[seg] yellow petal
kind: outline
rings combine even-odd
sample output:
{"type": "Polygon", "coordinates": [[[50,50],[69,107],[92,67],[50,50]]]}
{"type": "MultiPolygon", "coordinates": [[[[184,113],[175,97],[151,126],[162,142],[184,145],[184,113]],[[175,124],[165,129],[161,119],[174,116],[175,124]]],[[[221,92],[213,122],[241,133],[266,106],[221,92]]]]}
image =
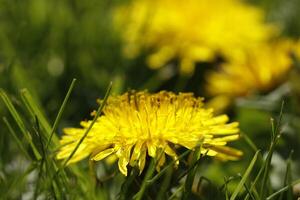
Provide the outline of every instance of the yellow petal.
{"type": "Polygon", "coordinates": [[[173,157],[174,160],[176,160],[175,165],[178,165],[179,164],[179,160],[176,159],[178,159],[177,155],[170,146],[166,144],[165,149],[164,150],[166,154],[172,157],[173,157]]]}
{"type": "Polygon", "coordinates": [[[156,169],[159,173],[160,170],[160,167],[164,165],[166,159],[165,158],[165,154],[163,151],[162,154],[158,162],[157,161],[156,169]]]}
{"type": "Polygon", "coordinates": [[[92,160],[98,161],[103,159],[110,155],[114,152],[115,152],[115,149],[114,148],[111,148],[107,149],[103,151],[100,152],[93,157],[92,156],[92,160]]]}
{"type": "Polygon", "coordinates": [[[119,169],[123,175],[127,176],[127,166],[129,162],[130,156],[130,154],[132,146],[128,146],[123,150],[119,149],[117,156],[118,154],[119,159],[118,164],[119,169]]]}
{"type": "Polygon", "coordinates": [[[156,155],[156,147],[153,143],[153,141],[152,143],[151,141],[147,143],[148,151],[149,156],[153,157],[153,159],[156,155]]]}
{"type": "Polygon", "coordinates": [[[135,162],[135,161],[139,159],[141,153],[141,149],[143,145],[143,142],[138,142],[135,146],[133,151],[132,154],[130,162],[130,165],[134,166],[135,162]]]}
{"type": "Polygon", "coordinates": [[[244,154],[240,151],[230,147],[224,146],[211,146],[210,149],[212,149],[217,152],[225,155],[229,155],[228,156],[237,158],[243,155],[244,154]]]}

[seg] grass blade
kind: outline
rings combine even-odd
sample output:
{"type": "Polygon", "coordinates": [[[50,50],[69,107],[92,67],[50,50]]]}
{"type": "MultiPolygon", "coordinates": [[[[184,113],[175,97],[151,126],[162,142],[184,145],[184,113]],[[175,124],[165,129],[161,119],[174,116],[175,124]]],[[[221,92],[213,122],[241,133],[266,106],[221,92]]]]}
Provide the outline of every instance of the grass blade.
{"type": "Polygon", "coordinates": [[[175,164],[175,161],[176,163],[179,159],[180,160],[191,152],[191,150],[187,150],[179,156],[178,157],[177,159],[173,160],[164,168],[157,174],[151,179],[147,181],[149,182],[147,183],[151,184],[153,183],[160,178],[163,174],[167,172],[167,170],[175,164]]]}
{"type": "Polygon", "coordinates": [[[196,148],[194,154],[193,152],[193,156],[192,163],[191,164],[192,168],[187,175],[186,181],[185,182],[183,195],[183,199],[189,199],[189,198],[192,188],[195,176],[198,165],[196,164],[199,162],[196,162],[200,159],[201,155],[201,148],[202,141],[201,144],[197,147],[196,148]]]}
{"type": "MultiPolygon", "coordinates": [[[[285,175],[283,186],[290,186],[291,184],[291,169],[292,159],[293,151],[291,151],[287,160],[287,163],[285,175]]],[[[291,187],[290,187],[288,192],[290,193],[287,193],[288,198],[286,199],[291,200],[293,199],[292,195],[293,197],[293,191],[292,193],[291,187]]],[[[284,198],[284,193],[280,193],[282,194],[280,195],[279,200],[283,200],[284,198]]]]}
{"type": "Polygon", "coordinates": [[[58,113],[51,130],[49,138],[46,145],[46,153],[47,151],[49,146],[52,139],[54,133],[57,127],[60,120],[61,120],[62,114],[64,111],[66,106],[66,102],[67,103],[71,93],[74,87],[76,80],[77,79],[73,79],[66,95],[60,108],[58,113]]]}
{"type": "Polygon", "coordinates": [[[90,125],[75,147],[71,154],[69,156],[64,162],[62,166],[62,168],[64,168],[76,152],[80,145],[88,134],[91,129],[96,121],[100,115],[105,105],[110,93],[112,86],[112,81],[109,85],[104,98],[103,101],[99,107],[97,111],[95,116],[90,125]]]}
{"type": "Polygon", "coordinates": [[[244,138],[247,143],[252,149],[253,151],[254,149],[254,152],[258,151],[258,149],[254,142],[252,141],[248,135],[242,132],[241,133],[242,138],[244,138]]]}
{"type": "Polygon", "coordinates": [[[287,191],[289,188],[300,183],[300,179],[299,179],[295,181],[294,181],[289,185],[282,188],[276,192],[266,198],[266,200],[270,200],[272,199],[283,192],[287,191]]]}
{"type": "MultiPolygon", "coordinates": [[[[25,88],[20,91],[21,97],[22,100],[26,108],[29,112],[33,120],[34,119],[36,115],[38,119],[42,128],[46,134],[47,135],[43,135],[43,137],[44,139],[49,138],[51,130],[51,127],[37,102],[35,100],[27,89],[25,88]]],[[[54,138],[54,141],[57,145],[58,143],[58,138],[54,138]]]]}
{"type": "Polygon", "coordinates": [[[278,121],[275,126],[274,124],[274,120],[271,119],[272,131],[272,140],[268,154],[265,162],[264,171],[261,188],[260,193],[260,199],[265,199],[266,195],[267,195],[266,193],[268,190],[264,187],[267,185],[267,181],[269,181],[269,173],[271,165],[272,156],[279,139],[280,139],[281,134],[279,130],[281,123],[283,112],[284,102],[283,100],[281,107],[278,121]]]}
{"type": "Polygon", "coordinates": [[[254,156],[245,172],[243,176],[242,177],[242,178],[238,185],[235,189],[231,197],[230,196],[230,200],[234,200],[236,198],[240,191],[243,187],[249,176],[255,164],[257,159],[260,152],[261,151],[257,151],[254,156]]]}
{"type": "Polygon", "coordinates": [[[134,196],[133,199],[137,200],[141,200],[143,197],[144,193],[149,185],[148,182],[148,181],[152,176],[155,170],[155,168],[156,162],[154,158],[152,158],[150,162],[149,166],[143,181],[140,189],[134,196]]]}
{"type": "Polygon", "coordinates": [[[3,119],[3,120],[7,127],[9,131],[15,140],[20,149],[29,160],[31,160],[31,158],[27,151],[26,152],[26,147],[24,147],[24,145],[22,141],[21,142],[17,135],[8,121],[4,116],[3,119]]]}
{"type": "Polygon", "coordinates": [[[162,200],[166,199],[166,194],[171,182],[173,172],[173,168],[169,168],[166,173],[161,185],[160,189],[156,198],[158,200],[162,200]]]}
{"type": "Polygon", "coordinates": [[[11,101],[7,95],[2,88],[1,90],[0,88],[0,96],[4,102],[9,111],[17,124],[23,135],[27,141],[30,145],[37,160],[38,160],[42,157],[41,156],[39,152],[36,147],[32,141],[32,139],[29,133],[26,128],[24,123],[16,109],[11,101]]]}

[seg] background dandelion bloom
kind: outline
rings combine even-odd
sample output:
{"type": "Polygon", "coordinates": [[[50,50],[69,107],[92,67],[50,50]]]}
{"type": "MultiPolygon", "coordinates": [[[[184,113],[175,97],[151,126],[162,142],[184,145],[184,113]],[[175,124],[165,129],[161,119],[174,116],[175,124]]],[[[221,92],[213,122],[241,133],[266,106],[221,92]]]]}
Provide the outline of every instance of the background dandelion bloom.
{"type": "Polygon", "coordinates": [[[230,54],[230,57],[239,56],[243,51],[269,39],[275,32],[274,27],[264,23],[264,13],[259,9],[239,0],[218,0],[214,1],[202,0],[189,0],[185,1],[177,0],[133,0],[130,4],[118,7],[115,12],[115,25],[121,32],[124,43],[124,54],[129,57],[135,57],[141,50],[145,49],[151,52],[148,58],[148,63],[151,68],[159,68],[174,59],[179,59],[181,72],[190,73],[193,71],[195,62],[211,61],[215,58],[217,54],[225,55],[230,54]]]}
{"type": "Polygon", "coordinates": [[[294,41],[282,39],[280,40],[263,44],[241,56],[234,59],[231,59],[225,63],[221,64],[217,70],[211,70],[206,76],[207,81],[206,88],[207,94],[213,97],[208,103],[209,106],[214,108],[217,112],[221,112],[229,106],[235,98],[248,96],[253,94],[269,92],[285,81],[287,79],[287,75],[293,65],[292,53],[296,51],[297,46],[294,41]]]}
{"type": "MultiPolygon", "coordinates": [[[[165,163],[166,154],[177,161],[177,156],[174,145],[192,149],[201,141],[202,145],[201,153],[211,156],[217,156],[223,159],[235,159],[242,154],[241,152],[226,146],[227,142],[233,141],[239,138],[238,122],[228,123],[227,115],[213,116],[213,109],[203,109],[202,98],[195,98],[192,93],[179,93],[178,95],[171,92],[162,91],[158,93],[152,94],[145,92],[137,92],[131,91],[119,96],[110,96],[104,109],[104,114],[98,118],[96,122],[85,139],[82,143],[70,162],[76,162],[90,155],[92,160],[99,161],[111,155],[117,156],[119,169],[125,175],[127,175],[127,166],[139,167],[140,173],[144,168],[147,154],[151,157],[159,159],[156,166],[157,170],[165,163]],[[164,152],[158,156],[159,149],[164,152]]],[[[81,123],[82,128],[66,128],[64,131],[65,134],[60,141],[62,146],[57,156],[58,159],[67,158],[73,150],[91,122],[92,121],[85,121],[81,123]]]]}
{"type": "Polygon", "coordinates": [[[257,92],[266,92],[271,90],[287,78],[287,74],[293,65],[292,54],[295,44],[289,40],[282,40],[276,42],[262,45],[255,50],[248,52],[244,57],[240,57],[237,59],[232,59],[228,62],[221,65],[219,69],[209,73],[207,77],[208,82],[207,89],[208,93],[213,96],[224,95],[232,97],[236,97],[245,96],[257,92]]]}

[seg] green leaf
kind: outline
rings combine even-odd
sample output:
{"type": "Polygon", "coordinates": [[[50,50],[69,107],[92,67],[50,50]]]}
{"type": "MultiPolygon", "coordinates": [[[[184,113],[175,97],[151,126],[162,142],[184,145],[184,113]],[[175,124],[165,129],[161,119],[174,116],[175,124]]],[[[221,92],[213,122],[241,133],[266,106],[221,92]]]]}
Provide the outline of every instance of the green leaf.
{"type": "Polygon", "coordinates": [[[242,177],[242,178],[238,185],[235,189],[231,197],[230,196],[230,200],[234,200],[237,196],[243,187],[247,180],[255,164],[257,159],[260,152],[261,151],[257,151],[251,161],[243,176],[242,177]]]}
{"type": "Polygon", "coordinates": [[[77,79],[73,79],[66,95],[60,108],[54,123],[51,130],[50,135],[48,139],[46,147],[46,152],[52,139],[54,133],[57,127],[60,120],[61,120],[62,114],[63,113],[71,93],[74,87],[76,80],[77,79]]]}
{"type": "Polygon", "coordinates": [[[22,133],[24,137],[30,145],[37,160],[38,160],[42,157],[41,156],[39,152],[36,147],[32,141],[32,139],[27,129],[26,128],[24,123],[16,109],[11,101],[7,95],[2,88],[1,90],[0,88],[0,96],[4,102],[9,111],[17,124],[22,133]]]}
{"type": "Polygon", "coordinates": [[[63,169],[66,166],[70,160],[74,155],[81,144],[85,138],[88,134],[91,129],[100,115],[105,105],[110,93],[112,86],[112,82],[111,82],[108,87],[104,98],[103,101],[99,107],[97,111],[95,116],[90,125],[87,129],[84,134],[81,138],[77,144],[74,149],[69,156],[64,162],[62,166],[63,169]]]}

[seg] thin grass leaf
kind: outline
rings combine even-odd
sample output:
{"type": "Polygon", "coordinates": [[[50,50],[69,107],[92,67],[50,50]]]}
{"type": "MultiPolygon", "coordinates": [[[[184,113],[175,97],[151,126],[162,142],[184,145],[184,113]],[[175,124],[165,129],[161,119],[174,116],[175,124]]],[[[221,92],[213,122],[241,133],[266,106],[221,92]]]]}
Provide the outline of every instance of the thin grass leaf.
{"type": "Polygon", "coordinates": [[[91,129],[102,112],[103,109],[109,96],[112,86],[112,81],[109,85],[104,98],[103,101],[99,107],[97,111],[95,116],[90,125],[87,129],[84,134],[81,138],[77,144],[74,149],[69,156],[64,162],[61,168],[64,169],[67,164],[76,152],[79,147],[88,134],[91,129]]]}
{"type": "MultiPolygon", "coordinates": [[[[255,194],[257,200],[258,198],[259,200],[259,196],[257,190],[256,192],[256,187],[255,187],[260,177],[264,170],[265,166],[265,162],[264,162],[259,171],[252,184],[251,183],[250,192],[251,193],[255,194]]],[[[249,195],[248,193],[245,198],[245,200],[248,200],[250,196],[249,195]]]]}
{"type": "Polygon", "coordinates": [[[179,156],[178,157],[177,159],[173,160],[164,168],[157,174],[151,179],[147,181],[149,182],[147,183],[151,184],[158,180],[163,174],[167,172],[168,168],[172,167],[176,161],[177,162],[179,160],[180,160],[191,152],[191,150],[187,150],[179,156]]]}
{"type": "Polygon", "coordinates": [[[204,157],[207,155],[208,149],[205,153],[200,155],[200,157],[197,161],[190,166],[190,167],[177,177],[177,179],[178,181],[184,177],[197,165],[201,162],[201,159],[200,158],[204,157]]]}
{"type": "Polygon", "coordinates": [[[177,195],[184,189],[184,185],[180,185],[177,189],[168,199],[168,200],[172,200],[172,199],[176,198],[177,195]]]}
{"type": "Polygon", "coordinates": [[[125,200],[128,199],[128,191],[132,185],[132,183],[133,183],[135,179],[138,174],[138,171],[134,169],[132,169],[129,177],[126,177],[126,178],[121,187],[121,192],[120,190],[119,198],[117,199],[121,200],[125,200]]]}
{"type": "Polygon", "coordinates": [[[255,144],[250,138],[248,135],[242,132],[241,133],[242,139],[243,137],[248,144],[254,151],[255,152],[259,151],[258,150],[257,146],[255,144]]]}
{"type": "Polygon", "coordinates": [[[149,165],[148,169],[144,178],[141,186],[139,191],[133,196],[133,199],[137,200],[141,200],[143,197],[144,193],[148,187],[149,185],[148,181],[152,176],[155,170],[156,162],[157,161],[153,158],[152,158],[149,165]]]}
{"type": "MultiPolygon", "coordinates": [[[[42,111],[42,110],[38,104],[27,89],[25,88],[20,91],[22,101],[33,119],[34,119],[36,115],[40,123],[41,127],[44,131],[45,135],[43,135],[43,137],[45,140],[50,137],[51,129],[51,127],[42,111]]],[[[54,139],[53,137],[53,142],[58,145],[58,139],[56,136],[54,139]]]]}
{"type": "Polygon", "coordinates": [[[274,124],[274,118],[272,118],[270,119],[271,127],[271,141],[274,141],[276,132],[276,128],[274,124]]]}
{"type": "Polygon", "coordinates": [[[158,194],[156,198],[158,200],[164,200],[166,199],[166,195],[168,188],[169,188],[172,177],[173,172],[173,168],[168,168],[168,169],[165,175],[159,190],[158,194]]]}
{"type": "MultiPolygon", "coordinates": [[[[290,186],[291,184],[291,165],[292,161],[293,149],[290,153],[288,158],[286,162],[287,163],[285,175],[284,179],[283,186],[290,186]]],[[[287,200],[292,200],[293,198],[293,193],[291,187],[288,190],[287,196],[288,196],[287,200]]],[[[279,200],[284,200],[284,193],[281,193],[280,198],[279,196],[279,200]]]]}
{"type": "Polygon", "coordinates": [[[234,200],[237,196],[241,190],[248,178],[255,164],[257,159],[260,152],[261,151],[257,151],[254,156],[245,172],[243,176],[242,177],[242,178],[238,185],[235,189],[231,197],[230,196],[230,200],[234,200]]]}
{"type": "Polygon", "coordinates": [[[193,157],[191,165],[194,168],[191,168],[191,169],[187,175],[187,177],[185,183],[183,195],[183,200],[189,199],[189,198],[192,188],[194,180],[194,179],[198,165],[196,164],[200,162],[196,162],[200,159],[201,155],[201,143],[195,150],[194,154],[193,152],[193,157]]]}
{"type": "MultiPolygon", "coordinates": [[[[241,180],[242,178],[242,177],[239,173],[238,175],[229,177],[228,179],[225,179],[225,183],[221,186],[220,190],[224,190],[223,189],[225,190],[226,199],[230,200],[229,199],[229,191],[227,191],[227,185],[232,181],[237,179],[241,180]]],[[[254,200],[256,199],[250,191],[248,186],[247,186],[245,182],[244,187],[245,189],[252,199],[254,200]]]]}
{"type": "Polygon", "coordinates": [[[20,140],[17,135],[8,121],[4,116],[3,119],[3,120],[9,131],[9,134],[10,132],[12,136],[15,140],[18,146],[21,151],[22,152],[23,152],[27,159],[28,158],[30,160],[32,159],[26,150],[26,147],[25,147],[23,142],[21,141],[20,140]]]}
{"type": "Polygon", "coordinates": [[[271,120],[272,130],[272,141],[270,147],[265,163],[264,171],[261,188],[260,193],[260,199],[265,199],[268,190],[266,190],[267,181],[269,180],[269,173],[271,165],[272,156],[278,141],[281,135],[280,131],[279,130],[281,123],[283,113],[284,101],[282,101],[278,122],[277,122],[275,127],[274,122],[274,120],[271,120]]]}
{"type": "Polygon", "coordinates": [[[13,193],[15,189],[17,184],[23,183],[23,182],[29,174],[33,172],[37,167],[37,163],[36,162],[32,162],[21,175],[17,177],[17,178],[12,184],[8,186],[5,192],[6,193],[1,193],[0,199],[11,199],[9,198],[4,198],[8,195],[13,193]]]}
{"type": "MultiPolygon", "coordinates": [[[[244,187],[247,192],[247,193],[251,198],[253,200],[257,199],[256,198],[251,192],[249,188],[246,183],[244,183],[244,187]]],[[[241,180],[242,178],[242,177],[239,173],[238,177],[239,176],[241,180]]]]}
{"type": "MultiPolygon", "coordinates": [[[[274,120],[271,120],[272,132],[273,132],[272,135],[273,140],[271,142],[270,147],[268,151],[267,157],[263,163],[261,167],[250,188],[250,192],[254,194],[257,196],[256,188],[255,187],[261,175],[263,174],[263,177],[261,189],[258,197],[257,198],[261,199],[265,192],[263,189],[265,189],[264,186],[266,184],[268,175],[269,173],[269,169],[271,162],[272,157],[274,150],[275,147],[280,137],[280,134],[282,134],[278,131],[281,123],[283,113],[284,101],[283,101],[281,106],[278,123],[274,127],[274,120]]],[[[246,195],[245,200],[247,200],[249,199],[249,195],[246,195]]]]}
{"type": "Polygon", "coordinates": [[[200,191],[201,186],[204,180],[205,181],[206,181],[209,186],[212,187],[216,187],[210,180],[209,178],[208,180],[208,178],[204,176],[200,176],[199,180],[197,184],[197,191],[200,191]]]}
{"type": "Polygon", "coordinates": [[[272,199],[283,192],[287,191],[289,188],[300,183],[300,179],[299,179],[295,181],[294,181],[289,185],[282,188],[276,192],[275,192],[266,198],[266,200],[270,200],[272,199]]]}
{"type": "Polygon", "coordinates": [[[62,115],[64,111],[69,98],[72,91],[75,85],[76,80],[75,77],[72,81],[70,86],[65,97],[61,106],[58,113],[53,125],[50,133],[50,137],[48,139],[46,146],[46,151],[47,151],[52,139],[54,132],[55,132],[59,122],[60,122],[62,115]]]}
{"type": "Polygon", "coordinates": [[[226,179],[225,181],[224,185],[225,195],[226,200],[229,200],[229,194],[227,184],[228,186],[229,180],[228,183],[226,179]]]}
{"type": "Polygon", "coordinates": [[[29,133],[26,128],[24,123],[16,109],[7,95],[2,88],[1,90],[0,88],[0,95],[6,106],[17,124],[23,135],[31,147],[32,150],[37,160],[38,160],[42,157],[41,156],[39,152],[36,147],[32,141],[32,139],[29,133]]]}

